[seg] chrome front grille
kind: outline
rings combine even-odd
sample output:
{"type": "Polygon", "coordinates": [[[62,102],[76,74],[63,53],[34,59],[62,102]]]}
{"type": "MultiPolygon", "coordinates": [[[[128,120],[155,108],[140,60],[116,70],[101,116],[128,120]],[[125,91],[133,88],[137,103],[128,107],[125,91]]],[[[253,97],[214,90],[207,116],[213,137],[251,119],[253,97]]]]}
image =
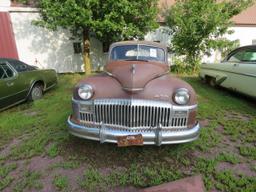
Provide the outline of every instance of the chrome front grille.
{"type": "Polygon", "coordinates": [[[151,101],[147,100],[123,99],[101,99],[99,100],[95,100],[91,103],[86,103],[80,104],[80,121],[86,125],[90,124],[94,126],[100,125],[102,123],[110,127],[117,128],[131,129],[146,128],[152,128],[156,127],[160,125],[164,128],[187,128],[188,119],[188,115],[189,109],[174,106],[169,103],[165,102],[151,101]]]}

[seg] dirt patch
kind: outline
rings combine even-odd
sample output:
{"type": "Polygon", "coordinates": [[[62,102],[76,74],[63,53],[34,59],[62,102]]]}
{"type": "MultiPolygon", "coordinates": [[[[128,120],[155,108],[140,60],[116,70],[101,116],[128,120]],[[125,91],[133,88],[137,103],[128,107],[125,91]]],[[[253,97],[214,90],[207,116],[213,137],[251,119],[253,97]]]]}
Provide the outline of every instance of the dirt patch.
{"type": "Polygon", "coordinates": [[[24,114],[25,115],[31,117],[39,115],[39,112],[30,110],[27,110],[23,112],[24,114]]]}
{"type": "Polygon", "coordinates": [[[210,148],[207,152],[203,151],[205,152],[202,152],[198,150],[199,151],[194,151],[193,154],[193,156],[198,157],[210,159],[213,159],[217,157],[223,150],[222,148],[218,147],[213,147],[215,148],[210,148]]]}
{"type": "Polygon", "coordinates": [[[239,146],[241,142],[240,140],[236,140],[235,142],[231,141],[228,136],[224,135],[223,134],[223,138],[220,145],[220,150],[224,151],[223,150],[224,147],[227,152],[235,153],[239,155],[239,151],[238,146],[239,146]]]}
{"type": "Polygon", "coordinates": [[[243,114],[237,112],[233,112],[233,111],[231,112],[226,112],[224,115],[226,120],[239,120],[249,122],[252,118],[251,116],[243,114]]]}
{"type": "MultiPolygon", "coordinates": [[[[56,187],[53,185],[53,181],[56,176],[66,176],[68,179],[68,191],[78,191],[76,192],[82,191],[79,185],[79,178],[83,178],[84,171],[87,167],[82,165],[78,168],[74,169],[66,169],[59,167],[52,167],[52,165],[59,163],[64,162],[63,158],[60,156],[50,159],[52,158],[40,156],[36,156],[28,160],[9,161],[17,164],[17,168],[13,171],[9,173],[9,176],[13,177],[13,182],[7,187],[2,191],[7,192],[11,192],[15,188],[17,181],[18,181],[23,178],[24,173],[27,171],[37,172],[41,174],[41,178],[39,180],[43,187],[40,191],[45,192],[53,191],[57,191],[56,187]]],[[[26,191],[36,191],[33,189],[26,189],[26,191]]]]}
{"type": "Polygon", "coordinates": [[[52,159],[48,157],[36,156],[37,157],[33,157],[30,161],[29,167],[28,165],[29,170],[34,171],[39,171],[48,169],[49,166],[60,162],[64,160],[63,159],[61,156],[56,156],[58,157],[52,158],[52,159]]]}
{"type": "Polygon", "coordinates": [[[8,144],[2,147],[1,148],[0,154],[0,158],[4,158],[8,156],[9,155],[10,155],[12,149],[16,147],[18,145],[24,140],[30,136],[30,134],[25,134],[21,136],[22,137],[15,138],[8,144]]]}
{"type": "Polygon", "coordinates": [[[73,191],[77,191],[77,190],[79,187],[79,183],[80,177],[81,179],[84,173],[85,169],[84,167],[79,167],[79,168],[71,170],[69,170],[61,169],[57,170],[57,174],[64,175],[68,177],[69,179],[69,185],[72,190],[73,191]]]}
{"type": "Polygon", "coordinates": [[[21,139],[18,139],[16,138],[14,139],[7,145],[3,147],[1,148],[3,148],[0,152],[0,157],[5,158],[3,157],[7,157],[10,153],[12,148],[13,148],[18,145],[21,141],[21,139]]]}
{"type": "Polygon", "coordinates": [[[83,190],[80,189],[79,182],[80,178],[82,178],[85,169],[83,166],[76,169],[71,169],[55,168],[54,170],[50,170],[46,172],[43,174],[43,178],[40,180],[44,187],[41,191],[43,192],[56,191],[57,191],[56,187],[53,185],[53,181],[56,176],[66,176],[68,179],[68,191],[74,191],[78,192],[83,190]]]}
{"type": "Polygon", "coordinates": [[[230,170],[237,174],[242,174],[246,176],[252,177],[256,177],[256,172],[251,169],[249,164],[245,163],[233,164],[226,162],[222,162],[218,164],[216,169],[218,170],[216,171],[221,171],[230,170]]]}
{"type": "Polygon", "coordinates": [[[9,176],[13,178],[13,182],[2,191],[4,192],[12,192],[16,185],[15,181],[16,181],[23,177],[23,175],[26,170],[27,160],[20,160],[15,162],[17,167],[16,168],[16,169],[9,173],[9,176]]]}
{"type": "Polygon", "coordinates": [[[120,173],[120,172],[124,172],[128,169],[124,167],[113,166],[113,167],[100,168],[99,171],[102,175],[107,176],[107,175],[112,173],[113,170],[120,173]]]}
{"type": "Polygon", "coordinates": [[[199,157],[208,158],[212,159],[217,157],[220,153],[226,152],[230,153],[234,153],[240,156],[239,154],[239,150],[238,148],[241,142],[240,140],[236,140],[235,142],[230,140],[230,138],[228,135],[222,134],[224,131],[224,126],[220,124],[214,129],[219,133],[221,133],[221,140],[219,144],[218,142],[218,145],[212,148],[211,148],[207,151],[202,151],[204,152],[197,150],[193,151],[192,155],[195,157],[199,157]]]}
{"type": "Polygon", "coordinates": [[[81,191],[79,184],[79,178],[82,178],[84,171],[87,167],[82,165],[78,168],[74,169],[65,169],[61,167],[52,167],[52,164],[53,165],[64,162],[64,161],[63,157],[59,156],[53,158],[38,156],[32,158],[28,167],[30,170],[35,171],[40,171],[41,169],[42,175],[42,179],[40,179],[41,184],[42,183],[43,187],[42,192],[55,191],[57,191],[56,187],[53,185],[53,181],[56,176],[66,176],[68,179],[68,191],[81,191]]]}
{"type": "Polygon", "coordinates": [[[51,192],[56,191],[57,191],[53,184],[52,185],[53,179],[53,178],[49,176],[47,176],[42,179],[41,180],[42,186],[43,184],[43,189],[39,190],[42,192],[48,192],[53,191],[51,192]]]}
{"type": "Polygon", "coordinates": [[[225,132],[224,131],[224,126],[223,125],[219,125],[216,129],[216,131],[217,131],[221,133],[225,132]]]}
{"type": "Polygon", "coordinates": [[[202,128],[205,127],[207,127],[209,124],[209,120],[207,119],[203,119],[205,120],[200,120],[199,123],[202,128]]]}
{"type": "Polygon", "coordinates": [[[126,167],[126,168],[130,167],[131,161],[137,164],[144,164],[148,163],[153,162],[157,159],[159,160],[164,158],[166,155],[166,151],[167,147],[170,150],[178,147],[178,145],[160,146],[162,147],[154,146],[148,146],[138,147],[136,146],[124,148],[117,147],[117,144],[111,144],[107,143],[101,144],[96,141],[91,141],[70,136],[69,140],[61,146],[61,150],[60,154],[65,158],[72,156],[77,157],[76,159],[84,163],[90,164],[100,169],[103,168],[116,166],[121,167],[126,167]],[[147,152],[151,154],[145,158],[142,154],[147,152]],[[106,151],[109,153],[106,155],[106,151]]]}

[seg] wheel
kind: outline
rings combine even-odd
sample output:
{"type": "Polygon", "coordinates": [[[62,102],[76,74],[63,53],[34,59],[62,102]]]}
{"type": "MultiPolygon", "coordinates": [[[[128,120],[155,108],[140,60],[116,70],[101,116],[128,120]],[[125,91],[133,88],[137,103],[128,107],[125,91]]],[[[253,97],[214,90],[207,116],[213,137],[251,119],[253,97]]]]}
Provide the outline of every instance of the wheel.
{"type": "Polygon", "coordinates": [[[39,84],[37,84],[32,87],[34,88],[32,88],[30,93],[29,98],[30,101],[34,101],[42,98],[43,94],[43,86],[39,84]]]}
{"type": "Polygon", "coordinates": [[[211,77],[209,81],[210,86],[215,87],[217,86],[216,79],[212,77],[211,77]]]}
{"type": "Polygon", "coordinates": [[[207,82],[207,78],[206,77],[202,78],[204,77],[200,77],[200,80],[203,81],[201,82],[206,84],[207,82]]]}

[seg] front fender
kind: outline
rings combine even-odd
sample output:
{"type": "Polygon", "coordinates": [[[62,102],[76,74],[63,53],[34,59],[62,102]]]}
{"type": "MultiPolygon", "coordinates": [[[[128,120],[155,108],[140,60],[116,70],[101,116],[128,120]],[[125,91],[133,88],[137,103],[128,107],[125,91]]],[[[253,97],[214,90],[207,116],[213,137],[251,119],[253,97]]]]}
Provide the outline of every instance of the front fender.
{"type": "Polygon", "coordinates": [[[211,77],[215,78],[217,85],[219,85],[224,81],[227,79],[227,75],[223,72],[220,71],[213,68],[208,68],[204,67],[206,68],[201,68],[200,73],[200,77],[204,79],[208,78],[206,77],[211,77]]]}

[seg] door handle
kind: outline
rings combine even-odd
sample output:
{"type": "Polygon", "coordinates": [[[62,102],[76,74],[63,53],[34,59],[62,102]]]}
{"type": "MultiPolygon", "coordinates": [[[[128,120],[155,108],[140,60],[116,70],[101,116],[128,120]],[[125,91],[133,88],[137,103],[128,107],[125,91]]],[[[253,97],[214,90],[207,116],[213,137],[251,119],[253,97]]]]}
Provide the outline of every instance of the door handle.
{"type": "Polygon", "coordinates": [[[13,86],[15,84],[12,82],[8,82],[6,83],[8,87],[13,86]]]}
{"type": "Polygon", "coordinates": [[[239,66],[239,64],[235,64],[232,66],[237,67],[239,66]]]}

